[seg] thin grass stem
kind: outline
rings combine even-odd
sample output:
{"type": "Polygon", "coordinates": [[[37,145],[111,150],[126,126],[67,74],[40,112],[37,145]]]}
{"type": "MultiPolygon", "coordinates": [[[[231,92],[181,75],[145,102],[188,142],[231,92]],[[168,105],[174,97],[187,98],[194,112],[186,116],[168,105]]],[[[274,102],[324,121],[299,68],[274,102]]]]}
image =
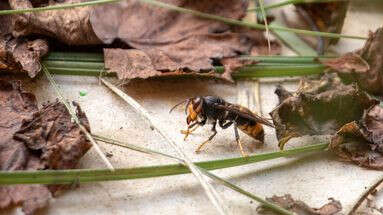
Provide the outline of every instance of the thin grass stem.
{"type": "MultiPolygon", "coordinates": [[[[264,9],[267,10],[282,7],[288,5],[294,4],[311,3],[320,3],[333,2],[346,1],[350,1],[348,0],[288,0],[286,1],[282,1],[277,3],[264,6],[264,9]]],[[[248,12],[257,11],[261,11],[261,8],[259,7],[255,7],[257,8],[252,8],[247,10],[248,12]]]]}
{"type": "MultiPolygon", "coordinates": [[[[245,190],[240,187],[233,184],[228,181],[213,174],[200,167],[198,167],[201,172],[214,180],[219,183],[225,186],[246,196],[254,200],[259,202],[266,207],[267,207],[273,210],[278,213],[292,215],[293,213],[279,206],[272,203],[245,190]]],[[[184,161],[183,160],[176,157],[152,150],[141,147],[136,146],[126,143],[124,143],[97,135],[93,135],[95,139],[108,143],[137,151],[145,153],[163,156],[178,161],[176,162],[184,163],[184,161]]]]}
{"type": "Polygon", "coordinates": [[[83,126],[78,118],[76,113],[65,99],[60,90],[57,84],[43,63],[42,65],[42,69],[44,72],[47,78],[55,90],[61,102],[63,103],[70,114],[72,118],[79,127],[81,131],[85,134],[86,138],[90,141],[93,147],[96,151],[99,156],[109,169],[109,170],[114,171],[114,167],[113,166],[106,157],[104,153],[101,150],[91,135],[84,126],[83,126]]]}
{"type": "MultiPolygon", "coordinates": [[[[162,165],[141,167],[129,168],[116,168],[114,172],[113,172],[108,169],[82,169],[60,170],[49,170],[27,171],[0,171],[0,185],[31,184],[69,184],[77,181],[80,182],[87,182],[106,181],[135,179],[157,177],[190,173],[190,170],[186,167],[180,164],[172,164],[168,165],[162,165]]],[[[213,170],[233,167],[250,164],[263,161],[307,153],[311,153],[324,151],[328,147],[328,143],[323,143],[321,144],[317,144],[289,149],[282,151],[272,152],[248,156],[249,157],[241,157],[199,162],[195,162],[195,165],[207,170],[213,170]]]]}
{"type": "Polygon", "coordinates": [[[184,161],[184,163],[198,180],[202,186],[209,199],[215,207],[220,214],[227,214],[226,209],[221,198],[218,194],[214,188],[206,179],[192,161],[182,150],[167,134],[155,121],[148,111],[142,107],[139,103],[127,94],[119,89],[115,86],[109,82],[102,78],[100,78],[101,82],[112,91],[131,106],[135,109],[136,112],[149,122],[151,129],[155,130],[177,153],[184,161]]]}
{"type": "MultiPolygon", "coordinates": [[[[141,2],[164,8],[171,10],[177,11],[183,13],[191,14],[202,18],[211,19],[217,21],[223,22],[227,24],[246,27],[254,29],[258,29],[265,30],[265,25],[236,20],[215,15],[205,13],[185,8],[179,7],[154,0],[140,0],[141,2]]],[[[35,8],[20,9],[14,10],[4,10],[0,11],[0,15],[13,14],[17,14],[29,12],[40,12],[50,10],[67,9],[77,7],[92,6],[101,4],[112,3],[118,2],[123,0],[94,0],[96,1],[83,2],[79,3],[67,4],[63,4],[51,6],[35,8]]],[[[361,39],[365,40],[369,38],[366,37],[347,35],[338,34],[334,33],[322,32],[312,31],[300,29],[296,29],[284,27],[270,26],[270,29],[275,30],[288,31],[293,32],[298,34],[302,34],[314,36],[318,36],[332,38],[338,38],[361,39]]]]}

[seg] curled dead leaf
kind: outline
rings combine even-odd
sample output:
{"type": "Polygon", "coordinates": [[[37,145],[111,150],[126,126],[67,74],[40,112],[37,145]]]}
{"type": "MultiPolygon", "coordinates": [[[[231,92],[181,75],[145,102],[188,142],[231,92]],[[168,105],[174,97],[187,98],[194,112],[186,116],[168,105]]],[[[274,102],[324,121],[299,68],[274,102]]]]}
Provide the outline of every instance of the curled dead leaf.
{"type": "MultiPolygon", "coordinates": [[[[37,110],[36,100],[33,94],[25,92],[21,87],[20,82],[11,82],[0,80],[0,137],[0,164],[1,170],[6,170],[10,171],[15,170],[21,170],[25,169],[30,170],[43,168],[41,162],[36,155],[32,154],[24,144],[18,141],[13,139],[13,134],[21,127],[23,119],[24,120],[32,118],[32,113],[37,110]]],[[[42,185],[21,185],[17,186],[8,186],[0,187],[0,210],[14,205],[22,205],[22,208],[25,214],[32,214],[39,209],[47,205],[50,197],[50,193],[47,187],[42,185]],[[37,202],[39,204],[33,204],[37,202]]]]}
{"type": "Polygon", "coordinates": [[[48,52],[48,45],[46,41],[41,39],[31,40],[20,39],[14,38],[9,35],[4,36],[0,36],[0,69],[11,72],[27,72],[31,78],[35,77],[41,69],[40,59],[48,52]]]}
{"type": "Polygon", "coordinates": [[[383,169],[383,107],[376,105],[364,111],[363,117],[357,121],[351,122],[341,127],[337,133],[331,138],[330,148],[340,157],[346,161],[351,161],[361,166],[374,169],[383,169]]]}
{"type": "MultiPolygon", "coordinates": [[[[35,34],[40,35],[44,35],[55,38],[67,44],[74,45],[86,45],[101,44],[101,42],[95,34],[90,21],[90,11],[93,10],[92,7],[78,7],[68,10],[52,10],[35,13],[25,13],[12,15],[12,34],[16,37],[25,36],[35,34]]],[[[20,9],[33,8],[34,1],[24,0],[26,1],[13,0],[9,0],[9,4],[12,9],[20,9]]],[[[72,3],[84,2],[87,0],[65,0],[58,3],[55,1],[49,1],[49,6],[51,6],[63,3],[69,4],[72,3]]]]}
{"type": "MultiPolygon", "coordinates": [[[[340,1],[336,2],[331,2],[321,3],[315,2],[313,3],[295,4],[295,6],[299,11],[299,9],[304,10],[311,19],[313,23],[309,23],[312,25],[315,25],[318,31],[324,32],[339,33],[341,32],[344,22],[348,7],[350,1],[340,1]]],[[[324,49],[331,44],[335,44],[339,39],[334,38],[330,39],[325,39],[324,49]]]]}
{"type": "MultiPolygon", "coordinates": [[[[333,215],[338,213],[342,210],[342,206],[340,202],[331,198],[329,198],[330,202],[326,204],[319,208],[315,208],[311,207],[304,202],[299,200],[294,200],[291,196],[290,194],[286,194],[283,196],[274,196],[270,198],[266,198],[266,200],[276,204],[282,207],[299,215],[333,215]]],[[[276,214],[273,211],[265,207],[259,207],[257,211],[261,214],[276,214]]]]}
{"type": "MultiPolygon", "coordinates": [[[[230,81],[230,69],[222,76],[209,74],[213,69],[213,61],[225,58],[235,57],[241,54],[262,54],[267,48],[267,42],[262,31],[232,27],[224,23],[191,15],[153,6],[139,1],[126,1],[110,4],[105,4],[92,7],[80,7],[67,10],[56,10],[12,15],[12,34],[16,37],[31,35],[44,35],[55,38],[67,44],[74,45],[91,45],[104,43],[109,44],[118,39],[134,49],[122,54],[127,58],[119,57],[120,63],[108,57],[112,51],[107,50],[105,62],[110,70],[118,73],[118,77],[127,79],[186,74],[195,74],[200,73],[204,76],[221,77],[230,81]]],[[[244,1],[225,0],[203,1],[172,0],[165,3],[233,19],[242,19],[246,14],[248,2],[244,1]]],[[[24,1],[10,0],[9,4],[12,9],[22,9],[48,5],[60,4],[54,1],[24,1]]],[[[273,54],[280,53],[280,44],[272,42],[273,54]]],[[[85,0],[66,0],[59,3],[77,3],[85,0]]],[[[115,51],[121,53],[121,49],[115,51]]],[[[0,67],[5,67],[1,63],[0,67]]]]}
{"type": "MultiPolygon", "coordinates": [[[[118,73],[118,78],[143,78],[191,73],[195,75],[198,71],[203,75],[214,69],[213,62],[224,58],[236,57],[240,54],[248,54],[252,53],[263,54],[267,48],[267,42],[262,31],[250,30],[232,27],[223,23],[190,15],[148,5],[138,1],[120,2],[122,3],[97,6],[91,14],[91,22],[96,35],[105,43],[110,43],[116,39],[120,39],[130,46],[137,50],[115,50],[105,49],[105,61],[107,68],[118,73]],[[121,59],[128,62],[120,62],[110,57],[112,52],[122,53],[127,58],[121,59]]],[[[201,1],[173,1],[166,3],[207,13],[235,19],[241,19],[246,15],[247,1],[220,0],[209,1],[205,0],[201,1]]],[[[280,53],[280,45],[274,42],[272,48],[274,54],[280,53]]],[[[222,76],[212,75],[216,77],[221,77],[231,81],[230,70],[222,76]]]]}
{"type": "Polygon", "coordinates": [[[329,67],[333,72],[337,72],[342,79],[345,83],[349,83],[353,82],[357,83],[360,88],[372,94],[382,96],[383,88],[383,28],[379,28],[375,33],[371,33],[363,48],[354,52],[348,53],[336,59],[330,60],[322,60],[321,62],[325,65],[329,67]]]}
{"type": "Polygon", "coordinates": [[[339,58],[323,61],[324,64],[329,67],[343,74],[362,73],[367,72],[370,68],[367,62],[357,54],[352,52],[346,54],[339,58]]]}
{"type": "MultiPolygon", "coordinates": [[[[28,120],[24,120],[22,125],[18,131],[14,134],[14,138],[22,142],[30,149],[43,152],[39,155],[47,169],[69,169],[74,168],[81,157],[90,149],[91,145],[90,143],[82,133],[80,129],[76,124],[71,122],[71,117],[64,104],[58,102],[45,104],[39,111],[34,113],[32,118],[28,120]]],[[[89,123],[86,117],[79,117],[81,124],[89,129],[89,123]]],[[[78,105],[77,104],[77,116],[85,116],[78,105]]]]}
{"type": "MultiPolygon", "coordinates": [[[[38,111],[37,102],[34,95],[23,90],[19,81],[12,81],[0,80],[0,137],[0,170],[8,170],[6,171],[21,170],[53,169],[74,168],[78,161],[86,152],[91,146],[79,129],[71,120],[71,116],[66,110],[63,104],[57,102],[52,104],[48,104],[38,111]]],[[[38,210],[47,206],[51,197],[51,192],[59,190],[57,186],[48,187],[44,185],[19,185],[15,186],[6,186],[0,187],[0,209],[6,208],[16,205],[22,205],[22,209],[25,214],[33,214],[38,210]]],[[[82,123],[89,129],[89,125],[85,115],[78,107],[78,114],[82,123]]]]}
{"type": "MultiPolygon", "coordinates": [[[[315,31],[335,33],[341,33],[345,18],[348,9],[349,1],[317,2],[306,2],[295,3],[296,12],[295,16],[291,16],[291,14],[283,13],[284,20],[288,27],[301,29],[305,29],[315,31]]],[[[300,37],[318,52],[319,55],[323,55],[329,46],[329,45],[337,43],[339,39],[335,38],[313,37],[314,36],[301,35],[300,37]]]]}
{"type": "MultiPolygon", "coordinates": [[[[365,111],[379,102],[370,98],[366,93],[362,91],[355,85],[344,85],[335,74],[328,74],[323,76],[320,80],[313,80],[303,79],[300,84],[299,89],[293,93],[287,92],[284,88],[280,87],[276,90],[280,103],[270,114],[276,128],[277,139],[285,143],[293,137],[308,135],[324,135],[335,134],[344,124],[361,119],[365,111]]],[[[279,146],[283,149],[283,143],[279,146]]]]}

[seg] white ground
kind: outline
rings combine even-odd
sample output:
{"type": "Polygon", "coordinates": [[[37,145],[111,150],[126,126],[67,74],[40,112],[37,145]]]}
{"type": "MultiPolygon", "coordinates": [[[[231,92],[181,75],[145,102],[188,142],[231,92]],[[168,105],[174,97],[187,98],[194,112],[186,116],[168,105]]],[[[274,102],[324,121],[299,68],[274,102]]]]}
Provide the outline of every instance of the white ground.
{"type": "MultiPolygon", "coordinates": [[[[285,158],[221,170],[213,172],[223,177],[253,193],[263,197],[290,193],[294,198],[302,200],[313,206],[321,206],[331,197],[341,201],[346,212],[351,208],[362,192],[381,176],[380,172],[363,169],[351,164],[339,162],[337,158],[326,152],[297,158],[285,158]]],[[[63,215],[68,214],[208,214],[216,214],[215,210],[196,179],[190,174],[157,178],[97,183],[83,184],[78,189],[65,193],[52,201],[45,214],[63,215]]],[[[246,91],[253,92],[250,83],[239,83],[235,85],[226,85],[212,81],[187,79],[183,80],[159,80],[130,82],[125,91],[133,97],[153,115],[167,132],[194,161],[201,161],[240,156],[235,144],[232,128],[222,131],[218,129],[219,133],[206,150],[199,154],[193,153],[199,143],[209,136],[210,125],[200,129],[185,142],[179,130],[185,128],[185,117],[179,108],[172,115],[168,114],[169,108],[183,99],[198,95],[218,95],[231,102],[237,102],[238,97],[243,98],[246,91]]],[[[86,112],[93,132],[102,135],[171,154],[176,154],[159,136],[152,132],[147,123],[119,98],[102,85],[93,77],[79,77],[55,76],[67,99],[77,101],[86,112]],[[87,92],[86,96],[80,97],[79,91],[87,92]]],[[[383,19],[383,12],[372,6],[353,3],[345,23],[344,34],[364,35],[380,26],[383,19]]],[[[168,164],[168,160],[131,151],[126,149],[100,143],[102,150],[113,154],[111,161],[115,167],[133,167],[151,165],[168,164]]],[[[216,188],[232,214],[256,214],[257,203],[218,184],[216,188]]],[[[50,100],[55,100],[56,96],[53,89],[43,76],[29,83],[28,88],[36,94],[40,103],[50,100]]],[[[268,114],[277,103],[277,98],[274,94],[275,83],[261,83],[262,112],[268,114]]],[[[105,167],[92,149],[81,161],[80,168],[101,168],[105,167]]],[[[266,127],[266,142],[264,147],[256,149],[253,153],[277,151],[275,132],[266,127]]],[[[357,40],[342,39],[334,49],[341,53],[363,46],[363,41],[357,40]]],[[[307,144],[320,143],[320,138],[303,138],[292,142],[286,148],[307,144]]],[[[252,148],[252,140],[245,135],[241,134],[246,149],[252,148]]],[[[296,81],[283,84],[290,90],[296,89],[296,81]]],[[[21,214],[20,208],[0,214],[21,214]]],[[[246,104],[246,97],[240,100],[246,104]]]]}

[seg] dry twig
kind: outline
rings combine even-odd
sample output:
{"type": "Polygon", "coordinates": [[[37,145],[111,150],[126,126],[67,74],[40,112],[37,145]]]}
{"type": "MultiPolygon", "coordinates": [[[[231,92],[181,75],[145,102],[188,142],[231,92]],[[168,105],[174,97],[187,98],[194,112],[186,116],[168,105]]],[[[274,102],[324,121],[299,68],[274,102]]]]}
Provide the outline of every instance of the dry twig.
{"type": "Polygon", "coordinates": [[[177,153],[185,163],[190,170],[196,177],[199,180],[207,195],[220,214],[227,214],[225,209],[223,207],[222,201],[215,189],[212,186],[204,177],[201,172],[198,168],[177,145],[158,125],[157,127],[155,122],[148,112],[136,101],[131,97],[125,93],[109,82],[102,78],[101,79],[102,83],[110,89],[119,96],[130,105],[143,117],[149,122],[151,128],[157,131],[176,151],[177,153]]]}
{"type": "Polygon", "coordinates": [[[377,191],[381,190],[383,187],[383,178],[380,178],[380,179],[372,185],[358,200],[351,210],[348,214],[349,215],[354,215],[363,202],[369,199],[371,199],[375,198],[374,195],[375,195],[377,191]]]}

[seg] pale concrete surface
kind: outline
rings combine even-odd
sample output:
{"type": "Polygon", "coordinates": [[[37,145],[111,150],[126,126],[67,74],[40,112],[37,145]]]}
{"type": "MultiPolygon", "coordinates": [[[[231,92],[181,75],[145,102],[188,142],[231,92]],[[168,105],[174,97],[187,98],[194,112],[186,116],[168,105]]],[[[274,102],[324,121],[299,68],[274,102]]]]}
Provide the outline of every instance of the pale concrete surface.
{"type": "MultiPolygon", "coordinates": [[[[290,193],[294,198],[302,200],[313,206],[320,206],[326,203],[328,198],[332,197],[342,202],[345,212],[349,210],[362,192],[374,182],[382,173],[364,169],[351,164],[339,162],[332,154],[324,152],[319,154],[302,156],[297,158],[284,158],[216,171],[213,172],[225,178],[251,192],[263,197],[290,193]]],[[[118,215],[129,214],[217,214],[197,181],[192,174],[175,176],[134,180],[83,184],[77,189],[67,192],[53,200],[44,214],[62,215],[67,214],[114,214],[118,215]]],[[[195,154],[194,151],[199,143],[209,136],[210,125],[200,129],[185,142],[179,130],[185,128],[185,117],[181,109],[177,109],[169,116],[168,111],[176,103],[186,98],[198,95],[218,95],[230,102],[235,102],[248,84],[227,85],[213,81],[185,79],[183,80],[168,80],[136,81],[129,83],[125,89],[127,93],[136,99],[142,106],[146,108],[167,132],[194,161],[212,160],[240,156],[239,151],[236,147],[232,128],[223,131],[219,129],[216,137],[201,154],[195,154]]],[[[86,113],[90,121],[91,129],[95,133],[167,153],[175,154],[173,150],[156,134],[150,129],[148,123],[133,111],[130,107],[93,77],[78,77],[54,76],[66,98],[78,102],[86,113]],[[87,92],[86,96],[80,96],[79,91],[87,92]]],[[[170,163],[167,159],[146,155],[118,147],[100,143],[102,150],[113,154],[111,161],[115,167],[132,167],[170,163]]],[[[371,12],[375,7],[364,7],[361,13],[354,3],[347,18],[344,34],[364,35],[369,30],[374,30],[381,24],[382,14],[371,12]]],[[[231,214],[256,214],[257,203],[220,185],[216,185],[217,190],[222,196],[231,214]]],[[[56,94],[44,76],[29,82],[28,89],[36,93],[39,103],[56,99],[56,94]]],[[[263,113],[268,114],[277,103],[277,97],[273,94],[275,83],[261,83],[261,97],[263,113]]],[[[252,153],[270,152],[278,150],[275,134],[272,129],[266,128],[266,140],[264,146],[256,149],[252,153]]],[[[92,149],[81,161],[80,168],[106,168],[92,149]]],[[[342,39],[335,49],[340,52],[352,50],[363,45],[364,41],[342,39]]],[[[322,142],[322,138],[300,138],[289,143],[286,148],[322,142]]],[[[241,132],[241,137],[247,150],[254,148],[250,138],[241,132]]],[[[296,82],[283,83],[290,90],[296,89],[296,82]]],[[[0,214],[21,214],[20,208],[0,214]]]]}

